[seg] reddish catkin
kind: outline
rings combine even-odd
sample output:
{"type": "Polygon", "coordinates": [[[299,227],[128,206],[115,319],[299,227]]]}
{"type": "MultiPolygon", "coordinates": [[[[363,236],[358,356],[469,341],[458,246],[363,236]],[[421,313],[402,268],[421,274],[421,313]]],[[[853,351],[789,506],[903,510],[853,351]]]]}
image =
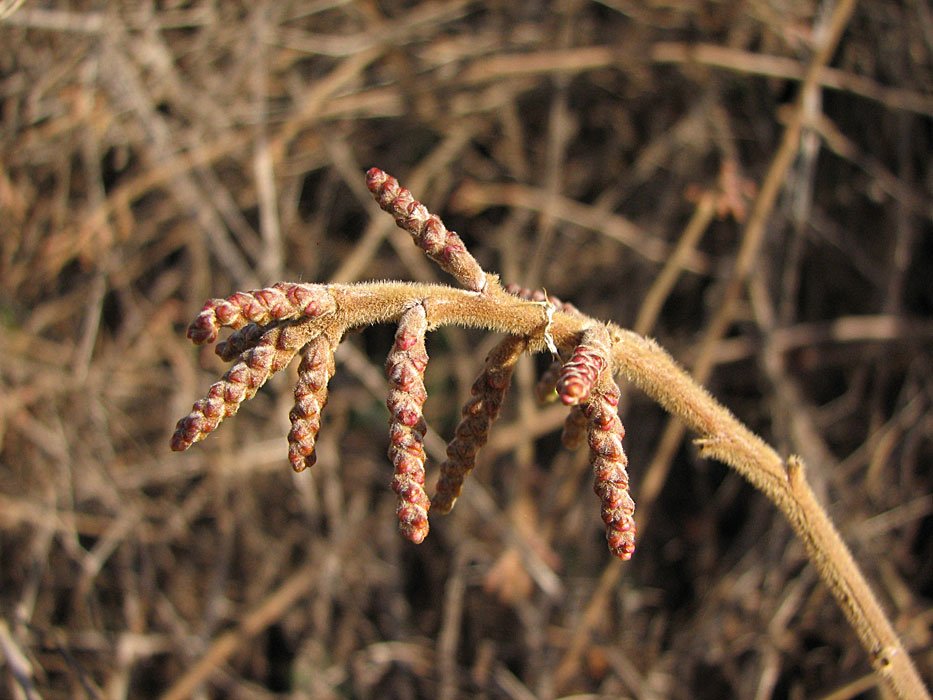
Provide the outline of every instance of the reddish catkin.
{"type": "Polygon", "coordinates": [[[487,286],[486,275],[477,261],[468,251],[458,234],[447,229],[439,217],[431,214],[424,205],[414,199],[409,190],[401,187],[396,179],[378,168],[371,168],[367,173],[367,186],[382,209],[393,216],[398,226],[408,232],[420,248],[445,271],[452,275],[463,287],[472,291],[482,292],[487,286]]]}
{"type": "Polygon", "coordinates": [[[634,503],[628,491],[627,458],[622,447],[624,429],[618,414],[619,388],[607,367],[601,374],[598,383],[583,407],[587,420],[587,436],[590,449],[590,459],[595,475],[594,490],[601,502],[601,517],[606,526],[606,537],[610,551],[622,560],[629,560],[634,552],[636,528],[634,518],[634,503]]]}
{"type": "Polygon", "coordinates": [[[430,502],[424,490],[425,474],[425,452],[423,442],[426,425],[422,413],[422,407],[427,397],[424,381],[424,373],[428,360],[424,341],[427,325],[425,306],[419,303],[406,311],[400,319],[393,346],[387,359],[386,367],[391,389],[386,403],[390,413],[390,443],[388,455],[394,466],[394,474],[391,486],[397,497],[397,512],[400,534],[416,543],[422,542],[429,531],[428,514],[430,502]]]}
{"type": "Polygon", "coordinates": [[[462,409],[462,419],[456,430],[455,436],[447,446],[447,458],[442,465],[435,495],[431,506],[440,513],[449,513],[460,494],[465,478],[474,467],[477,451],[487,442],[490,426],[498,415],[504,397],[508,389],[515,365],[525,349],[527,342],[523,337],[509,336],[504,339],[494,348],[486,359],[484,369],[471,388],[472,397],[462,409]]]}
{"type": "Polygon", "coordinates": [[[580,342],[575,348],[569,361],[562,366],[556,387],[558,396],[564,404],[573,406],[585,402],[603,370],[608,365],[609,347],[608,333],[604,325],[585,329],[580,342]]]}
{"type": "Polygon", "coordinates": [[[298,369],[298,380],[294,389],[295,403],[289,414],[291,428],[288,437],[288,458],[294,471],[300,472],[316,463],[315,441],[321,425],[321,412],[327,401],[329,382],[335,372],[334,343],[323,334],[308,342],[301,350],[302,359],[298,369]]]}
{"type": "Polygon", "coordinates": [[[215,347],[215,352],[219,357],[225,361],[231,361],[247,350],[255,346],[260,340],[265,332],[270,329],[268,326],[261,326],[254,323],[250,323],[231,334],[226,340],[218,343],[215,347]]]}
{"type": "Polygon", "coordinates": [[[250,323],[255,323],[261,326],[274,322],[301,316],[322,316],[333,312],[336,307],[335,300],[325,285],[282,282],[262,290],[247,292],[238,292],[225,299],[210,299],[187,329],[187,337],[197,345],[214,342],[221,327],[240,329],[250,323]]]}
{"type": "Polygon", "coordinates": [[[572,406],[565,420],[561,436],[562,444],[567,448],[573,450],[577,449],[585,443],[587,438],[587,419],[582,406],[572,406]]]}
{"type": "Polygon", "coordinates": [[[239,361],[217,382],[209,388],[207,396],[195,402],[190,413],[178,422],[170,444],[172,451],[183,451],[213,431],[223,419],[236,414],[241,403],[252,397],[271,375],[287,366],[303,343],[303,339],[295,345],[296,335],[285,332],[282,327],[274,327],[264,333],[260,341],[244,353],[239,361]]]}

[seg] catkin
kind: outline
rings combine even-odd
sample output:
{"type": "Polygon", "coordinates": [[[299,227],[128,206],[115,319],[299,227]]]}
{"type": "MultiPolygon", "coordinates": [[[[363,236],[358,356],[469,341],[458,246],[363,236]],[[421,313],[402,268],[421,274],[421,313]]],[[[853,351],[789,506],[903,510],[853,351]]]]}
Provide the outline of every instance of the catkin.
{"type": "Polygon", "coordinates": [[[498,415],[504,397],[509,387],[514,367],[526,346],[526,339],[516,336],[509,336],[499,343],[487,357],[484,368],[471,389],[472,397],[462,409],[462,419],[456,429],[455,436],[448,445],[446,459],[441,466],[441,471],[432,505],[438,512],[445,513],[450,511],[461,492],[464,480],[475,465],[476,452],[487,442],[490,426],[498,415]]]}
{"type": "Polygon", "coordinates": [[[321,316],[335,311],[336,304],[332,295],[325,285],[315,284],[287,283],[283,282],[261,290],[249,292],[238,292],[225,299],[210,299],[187,329],[187,337],[197,345],[214,342],[221,327],[240,329],[251,322],[263,326],[275,321],[280,321],[301,316],[321,316]]]}
{"type": "Polygon", "coordinates": [[[607,368],[601,374],[598,384],[583,407],[587,420],[587,437],[590,449],[590,461],[595,474],[594,490],[601,502],[601,517],[606,526],[606,537],[610,551],[622,560],[628,560],[634,552],[636,528],[634,518],[634,503],[628,491],[627,458],[621,444],[625,432],[618,414],[619,388],[607,368]]]}
{"type": "Polygon", "coordinates": [[[556,387],[558,396],[563,403],[571,406],[585,402],[603,370],[608,365],[609,347],[608,331],[601,325],[589,328],[584,331],[580,342],[575,348],[569,361],[562,366],[556,387]]]}
{"type": "Polygon", "coordinates": [[[236,414],[241,403],[252,397],[271,375],[288,365],[304,341],[296,345],[294,341],[296,336],[288,333],[281,327],[275,327],[265,332],[259,342],[242,354],[241,359],[221,379],[210,387],[206,396],[195,403],[190,413],[178,422],[170,444],[172,451],[183,451],[213,431],[225,418],[236,414]]]}
{"type": "Polygon", "coordinates": [[[561,436],[562,444],[569,449],[576,449],[582,446],[586,442],[587,436],[587,418],[581,405],[572,406],[565,420],[561,436]]]}
{"type": "Polygon", "coordinates": [[[424,205],[414,199],[409,190],[400,186],[398,180],[377,168],[371,168],[367,173],[367,186],[382,209],[393,216],[398,226],[410,233],[415,243],[446,272],[450,274],[464,287],[472,291],[483,291],[487,284],[486,274],[473,256],[468,251],[458,234],[447,229],[439,217],[431,214],[424,205]]]}
{"type": "Polygon", "coordinates": [[[215,347],[215,352],[219,357],[225,361],[231,361],[247,350],[253,347],[259,342],[263,334],[270,328],[267,326],[261,326],[255,323],[249,323],[233,333],[225,340],[218,343],[215,347]]]}
{"type": "Polygon", "coordinates": [[[388,455],[394,466],[391,488],[397,495],[397,514],[401,535],[416,543],[423,541],[429,530],[428,513],[431,504],[424,490],[425,474],[425,452],[423,442],[426,425],[422,413],[422,406],[427,397],[424,381],[424,373],[428,360],[424,340],[427,327],[425,307],[419,303],[407,310],[400,319],[394,342],[386,363],[386,369],[390,384],[387,406],[390,413],[390,443],[388,455]]]}
{"type": "Polygon", "coordinates": [[[295,472],[300,472],[316,463],[315,441],[321,425],[321,412],[327,401],[328,391],[328,384],[335,372],[334,345],[324,334],[307,343],[301,350],[302,359],[298,369],[298,380],[294,389],[295,403],[289,414],[291,426],[288,436],[288,458],[295,472]]]}
{"type": "MultiPolygon", "coordinates": [[[[398,497],[397,515],[403,536],[420,543],[428,533],[430,508],[446,514],[452,508],[501,408],[518,358],[526,351],[534,335],[508,335],[490,353],[466,403],[454,436],[448,445],[433,501],[425,495],[425,422],[422,410],[427,396],[423,377],[428,360],[425,345],[430,294],[409,299],[401,312],[395,303],[409,288],[383,283],[370,286],[279,283],[267,288],[209,300],[188,328],[187,335],[196,344],[214,343],[222,327],[234,329],[214,350],[225,361],[239,360],[177,424],[171,442],[172,450],[183,450],[213,431],[224,418],[233,414],[274,373],[285,367],[300,349],[301,356],[288,437],[290,465],[299,472],[315,463],[316,441],[335,366],[334,352],[343,334],[351,328],[399,316],[394,342],[386,363],[390,389],[388,399],[390,443],[388,453],[394,469],[391,487],[398,497]],[[372,316],[372,289],[387,287],[389,305],[372,316]]],[[[629,497],[625,455],[621,446],[623,429],[616,413],[619,391],[611,377],[608,330],[546,291],[510,286],[503,290],[542,307],[546,313],[545,342],[556,360],[536,387],[542,401],[558,399],[571,407],[562,438],[569,447],[588,441],[610,547],[618,556],[628,559],[634,546],[634,505],[629,497]],[[577,318],[577,334],[563,333],[560,347],[549,333],[555,311],[577,318]],[[571,342],[578,342],[565,364],[558,355],[571,349],[571,342]]],[[[495,303],[503,293],[497,277],[486,274],[455,232],[450,231],[391,176],[375,167],[367,172],[367,185],[380,207],[393,216],[398,226],[409,232],[420,248],[471,292],[469,304],[495,303]]]]}

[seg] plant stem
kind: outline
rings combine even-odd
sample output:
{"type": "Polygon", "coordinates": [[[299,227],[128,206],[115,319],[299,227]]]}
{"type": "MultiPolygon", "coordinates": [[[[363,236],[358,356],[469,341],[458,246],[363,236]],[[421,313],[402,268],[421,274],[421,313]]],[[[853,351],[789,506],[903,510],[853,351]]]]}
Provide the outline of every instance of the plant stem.
{"type": "Polygon", "coordinates": [[[627,378],[700,435],[698,442],[703,456],[714,458],[732,467],[766,495],[784,515],[805,545],[809,559],[832,592],[867,652],[872,665],[893,697],[903,700],[931,700],[929,695],[908,653],[904,648],[848,549],[807,483],[802,462],[796,456],[783,461],[776,451],[746,427],[699,385],[657,344],[635,333],[610,326],[614,364],[627,378]]]}

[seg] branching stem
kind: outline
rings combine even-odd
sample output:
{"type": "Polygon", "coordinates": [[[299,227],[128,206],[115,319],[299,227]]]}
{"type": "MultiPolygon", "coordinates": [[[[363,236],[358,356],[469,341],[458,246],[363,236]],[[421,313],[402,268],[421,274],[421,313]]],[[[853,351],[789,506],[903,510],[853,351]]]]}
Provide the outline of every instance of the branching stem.
{"type": "Polygon", "coordinates": [[[528,352],[535,353],[546,348],[545,329],[560,349],[568,349],[575,345],[584,329],[598,322],[579,314],[572,315],[557,309],[550,318],[543,311],[540,303],[521,299],[505,291],[491,275],[492,282],[485,292],[473,292],[436,284],[420,284],[404,282],[369,282],[328,286],[337,303],[336,311],[326,320],[329,326],[345,330],[380,323],[396,322],[414,300],[424,299],[429,329],[455,324],[529,338],[528,352]]]}
{"type": "Polygon", "coordinates": [[[498,412],[515,363],[522,352],[557,351],[556,394],[572,408],[564,435],[568,442],[578,442],[585,427],[610,550],[621,559],[630,558],[635,546],[634,502],[628,492],[627,460],[621,443],[624,431],[617,414],[618,388],[612,375],[621,373],[697,433],[702,454],[733,467],[778,506],[806,547],[807,554],[849,620],[886,688],[899,700],[931,700],[917,671],[849,551],[807,483],[802,462],[794,456],[786,460],[723,407],[654,342],[638,334],[589,317],[556,299],[518,288],[503,288],[496,275],[485,273],[461,241],[392,177],[373,167],[366,180],[376,200],[432,259],[465,288],[391,281],[331,285],[285,283],[208,302],[188,329],[188,337],[197,344],[215,341],[222,326],[236,330],[218,349],[218,355],[231,362],[239,351],[240,360],[178,424],[171,445],[182,451],[211,432],[299,351],[303,357],[290,437],[290,456],[296,469],[310,466],[327,384],[333,370],[333,349],[348,330],[383,323],[398,323],[399,329],[388,361],[391,456],[395,469],[393,488],[399,497],[398,512],[402,534],[418,543],[428,534],[428,509],[443,513],[451,509],[498,412]],[[422,378],[428,359],[424,347],[424,333],[446,324],[476,327],[508,336],[488,356],[448,451],[433,503],[423,489],[424,468],[422,404],[427,397],[422,378]]]}

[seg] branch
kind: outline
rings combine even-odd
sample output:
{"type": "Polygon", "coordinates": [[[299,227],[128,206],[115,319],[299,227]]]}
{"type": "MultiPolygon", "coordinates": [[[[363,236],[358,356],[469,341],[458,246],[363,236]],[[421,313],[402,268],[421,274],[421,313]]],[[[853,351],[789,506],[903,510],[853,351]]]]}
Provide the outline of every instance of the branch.
{"type": "Polygon", "coordinates": [[[398,498],[397,512],[402,535],[417,543],[427,535],[429,509],[444,513],[453,507],[509,388],[512,370],[521,353],[549,350],[557,359],[539,391],[543,397],[557,398],[569,408],[563,441],[572,446],[587,440],[610,551],[623,560],[632,557],[635,544],[634,503],[628,491],[627,461],[621,442],[625,432],[617,413],[619,390],[613,375],[621,373],[699,434],[701,453],[730,465],[766,495],[786,517],[805,544],[810,559],[844,611],[886,687],[900,700],[930,700],[917,672],[850,553],[806,482],[802,461],[793,456],[786,461],[707,393],[657,344],[633,332],[593,319],[555,298],[516,287],[503,287],[495,275],[484,272],[458,235],[449,230],[392,177],[375,168],[367,172],[367,182],[378,203],[419,246],[466,289],[391,281],[350,284],[310,284],[280,283],[266,289],[208,301],[187,331],[195,344],[213,343],[224,326],[235,332],[215,348],[223,360],[237,362],[179,422],[171,442],[172,450],[185,450],[217,428],[274,373],[286,367],[296,354],[302,356],[289,442],[289,458],[296,471],[314,464],[314,444],[334,367],[333,352],[347,331],[375,324],[396,323],[399,328],[388,357],[390,457],[396,471],[391,485],[398,498]],[[433,501],[424,492],[423,403],[427,398],[423,378],[428,359],[423,342],[427,331],[453,324],[474,327],[507,335],[487,357],[447,453],[433,501]]]}
{"type": "Polygon", "coordinates": [[[778,453],[737,419],[700,386],[657,344],[635,333],[610,326],[614,365],[632,382],[700,435],[698,442],[703,456],[714,458],[733,468],[760,490],[777,506],[805,545],[809,559],[830,589],[868,654],[872,665],[894,697],[905,700],[929,700],[930,696],[916,669],[847,547],[806,481],[804,465],[796,456],[783,461],[778,453]]]}

